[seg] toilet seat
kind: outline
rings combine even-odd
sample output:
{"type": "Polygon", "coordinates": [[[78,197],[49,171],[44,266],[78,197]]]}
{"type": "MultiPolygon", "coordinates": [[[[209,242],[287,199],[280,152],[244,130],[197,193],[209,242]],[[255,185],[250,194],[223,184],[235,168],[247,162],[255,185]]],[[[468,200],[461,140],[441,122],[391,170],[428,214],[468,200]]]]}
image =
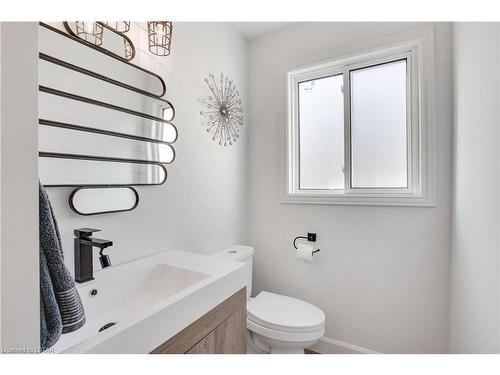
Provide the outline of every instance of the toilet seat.
{"type": "Polygon", "coordinates": [[[317,340],[323,336],[325,332],[324,327],[321,328],[315,331],[307,332],[289,332],[281,331],[261,326],[247,318],[247,329],[264,337],[282,342],[295,343],[313,342],[317,340]]]}
{"type": "Polygon", "coordinates": [[[292,342],[301,342],[315,340],[324,335],[325,315],[320,309],[313,305],[301,300],[268,292],[262,291],[257,297],[249,299],[247,306],[247,328],[254,332],[276,340],[292,342]]]}

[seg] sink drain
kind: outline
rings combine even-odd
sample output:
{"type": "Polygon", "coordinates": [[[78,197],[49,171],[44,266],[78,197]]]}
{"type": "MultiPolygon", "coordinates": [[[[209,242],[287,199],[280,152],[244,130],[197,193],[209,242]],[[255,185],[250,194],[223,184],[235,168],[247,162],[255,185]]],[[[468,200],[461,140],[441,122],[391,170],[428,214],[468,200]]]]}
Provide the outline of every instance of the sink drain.
{"type": "Polygon", "coordinates": [[[115,322],[110,322],[106,324],[99,329],[99,332],[101,332],[115,325],[116,324],[118,323],[115,322]]]}

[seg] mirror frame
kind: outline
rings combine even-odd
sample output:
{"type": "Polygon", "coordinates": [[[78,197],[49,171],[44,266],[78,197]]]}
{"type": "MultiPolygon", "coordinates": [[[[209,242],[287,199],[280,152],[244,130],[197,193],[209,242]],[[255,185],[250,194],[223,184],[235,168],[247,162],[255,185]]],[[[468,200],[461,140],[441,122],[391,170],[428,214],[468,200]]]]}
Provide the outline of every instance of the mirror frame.
{"type": "MultiPolygon", "coordinates": [[[[148,119],[165,123],[171,123],[176,116],[175,109],[171,103],[163,99],[162,101],[168,103],[170,107],[166,108],[171,108],[173,113],[172,118],[168,120],[145,113],[123,107],[116,105],[104,102],[90,98],[63,91],[40,85],[39,87],[39,91],[55,95],[58,95],[69,99],[78,100],[90,104],[99,105],[99,106],[119,111],[148,119]]],[[[161,98],[155,98],[158,100],[161,98]]]]}
{"type": "MultiPolygon", "coordinates": [[[[52,116],[40,116],[38,122],[41,125],[56,126],[97,133],[111,135],[144,141],[157,142],[159,143],[172,144],[176,142],[179,136],[177,127],[171,122],[169,122],[154,120],[140,116],[134,116],[141,119],[141,121],[148,121],[152,124],[137,124],[133,127],[138,128],[153,126],[156,127],[162,126],[166,127],[167,126],[172,127],[175,133],[175,137],[169,140],[160,139],[160,137],[145,136],[139,131],[140,135],[132,134],[133,132],[122,131],[110,130],[111,127],[100,126],[95,124],[96,123],[82,125],[81,123],[75,124],[74,120],[64,121],[49,119],[52,116]]],[[[87,104],[92,105],[92,104],[78,100],[74,100],[58,95],[53,95],[49,94],[48,97],[67,99],[71,102],[87,104]]],[[[109,108],[105,108],[111,110],[111,114],[117,112],[109,108]]],[[[127,112],[125,115],[130,116],[127,112]]],[[[103,106],[95,106],[101,108],[103,106]]]]}
{"type": "Polygon", "coordinates": [[[101,188],[110,187],[121,187],[144,186],[159,186],[165,184],[168,178],[168,173],[166,167],[162,164],[156,163],[134,162],[110,160],[103,159],[91,157],[80,156],[76,155],[76,156],[69,155],[62,157],[58,155],[54,155],[49,153],[39,153],[39,157],[44,158],[50,158],[60,160],[94,161],[97,162],[108,162],[130,164],[141,165],[148,165],[157,167],[163,170],[164,174],[164,177],[162,181],[157,183],[105,183],[101,184],[91,183],[87,184],[83,183],[73,184],[69,183],[59,184],[47,183],[43,183],[43,187],[103,187],[101,188]]]}
{"type": "Polygon", "coordinates": [[[39,51],[39,59],[55,64],[74,71],[103,81],[114,85],[119,87],[124,88],[149,97],[168,103],[173,107],[169,101],[149,92],[123,82],[110,78],[106,76],[87,69],[59,59],[39,51]]]}
{"type": "MultiPolygon", "coordinates": [[[[54,150],[54,145],[47,144],[39,139],[39,155],[49,156],[64,158],[75,156],[96,160],[124,162],[144,164],[157,164],[168,165],[174,162],[176,155],[174,147],[170,143],[145,140],[139,140],[134,137],[118,135],[114,134],[84,130],[77,128],[50,124],[50,125],[39,124],[44,126],[48,132],[56,133],[62,129],[62,131],[70,131],[78,137],[78,132],[90,135],[96,135],[95,142],[104,142],[107,147],[113,142],[110,137],[121,139],[125,143],[129,142],[140,143],[140,150],[144,147],[153,147],[158,154],[156,161],[152,156],[151,158],[138,152],[133,155],[117,155],[116,153],[98,152],[103,148],[97,148],[98,151],[91,153],[74,151],[68,152],[61,151],[60,149],[54,150]],[[161,148],[171,151],[171,160],[166,159],[162,160],[159,156],[161,148]]],[[[79,146],[73,146],[76,148],[79,146]]]]}
{"type": "Polygon", "coordinates": [[[116,186],[112,187],[94,186],[82,186],[72,191],[68,199],[69,205],[72,211],[80,215],[85,216],[89,216],[101,214],[115,213],[122,212],[131,211],[135,209],[138,205],[140,199],[137,191],[133,187],[127,186],[116,186]],[[130,208],[121,210],[107,211],[101,211],[89,213],[83,213],[77,210],[73,203],[74,196],[81,190],[98,189],[117,189],[115,188],[126,189],[131,189],[135,196],[135,204],[130,208]]]}

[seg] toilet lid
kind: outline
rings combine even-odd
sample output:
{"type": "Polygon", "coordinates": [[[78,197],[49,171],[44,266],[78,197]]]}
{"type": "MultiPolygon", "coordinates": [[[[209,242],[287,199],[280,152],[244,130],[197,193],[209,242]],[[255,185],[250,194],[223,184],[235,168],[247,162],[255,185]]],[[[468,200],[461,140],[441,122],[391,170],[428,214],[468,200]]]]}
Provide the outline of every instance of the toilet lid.
{"type": "Polygon", "coordinates": [[[249,300],[247,307],[248,319],[256,323],[269,328],[289,332],[304,332],[313,331],[324,326],[325,320],[325,315],[322,310],[315,306],[302,300],[268,292],[263,291],[256,297],[249,300]]]}

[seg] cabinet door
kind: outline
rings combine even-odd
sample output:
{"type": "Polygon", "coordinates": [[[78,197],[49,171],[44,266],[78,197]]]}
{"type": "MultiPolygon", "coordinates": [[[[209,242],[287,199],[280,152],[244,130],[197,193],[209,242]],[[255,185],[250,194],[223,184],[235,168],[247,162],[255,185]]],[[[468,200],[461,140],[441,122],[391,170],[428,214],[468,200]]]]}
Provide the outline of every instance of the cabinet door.
{"type": "Polygon", "coordinates": [[[246,288],[243,288],[237,292],[178,333],[153,350],[151,353],[156,354],[182,354],[191,352],[198,353],[224,353],[227,347],[227,353],[245,353],[246,317],[246,288]]]}
{"type": "Polygon", "coordinates": [[[186,353],[187,354],[216,354],[216,334],[217,328],[201,340],[186,353]]]}
{"type": "Polygon", "coordinates": [[[230,316],[207,336],[201,340],[186,353],[191,354],[244,354],[246,350],[245,340],[246,320],[246,312],[244,308],[240,308],[230,316]]]}

